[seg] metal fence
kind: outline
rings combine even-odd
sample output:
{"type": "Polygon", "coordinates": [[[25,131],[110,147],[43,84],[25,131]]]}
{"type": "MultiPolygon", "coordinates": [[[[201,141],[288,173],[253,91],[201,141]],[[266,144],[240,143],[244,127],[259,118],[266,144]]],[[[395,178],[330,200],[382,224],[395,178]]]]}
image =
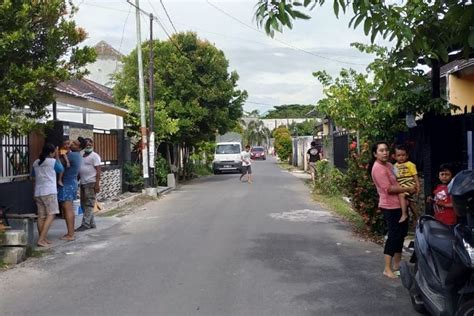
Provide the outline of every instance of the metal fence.
{"type": "Polygon", "coordinates": [[[0,136],[0,177],[12,177],[21,175],[25,175],[29,173],[30,165],[29,140],[29,136],[0,136]]]}
{"type": "Polygon", "coordinates": [[[347,161],[348,156],[349,158],[349,136],[348,132],[340,132],[334,133],[333,138],[334,144],[333,142],[334,156],[334,166],[343,171],[347,170],[348,166],[347,161]]]}
{"type": "Polygon", "coordinates": [[[94,129],[94,135],[93,133],[94,141],[94,151],[98,153],[101,157],[102,162],[106,164],[118,164],[118,135],[117,131],[112,130],[108,130],[94,129]]]}

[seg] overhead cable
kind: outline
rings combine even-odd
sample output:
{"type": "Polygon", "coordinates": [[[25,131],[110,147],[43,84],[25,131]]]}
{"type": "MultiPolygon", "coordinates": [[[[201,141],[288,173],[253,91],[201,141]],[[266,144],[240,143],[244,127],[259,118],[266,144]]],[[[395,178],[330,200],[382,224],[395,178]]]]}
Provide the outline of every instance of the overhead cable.
{"type": "MultiPolygon", "coordinates": [[[[273,40],[293,49],[298,50],[310,55],[320,58],[340,63],[345,64],[353,65],[366,66],[366,64],[355,63],[324,56],[301,48],[294,45],[278,39],[272,38],[273,40]]],[[[261,34],[267,37],[266,33],[256,28],[237,18],[222,9],[208,0],[205,1],[215,9],[237,22],[252,30],[261,34]]]]}

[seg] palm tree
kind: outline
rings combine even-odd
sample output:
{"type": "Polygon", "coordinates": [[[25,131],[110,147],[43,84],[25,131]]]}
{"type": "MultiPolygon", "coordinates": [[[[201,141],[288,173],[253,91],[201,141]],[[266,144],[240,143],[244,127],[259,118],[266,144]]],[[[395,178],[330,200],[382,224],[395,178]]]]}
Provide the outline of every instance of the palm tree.
{"type": "Polygon", "coordinates": [[[260,146],[268,144],[271,133],[269,129],[265,126],[262,120],[252,120],[247,124],[244,134],[244,139],[248,145],[256,145],[260,146]]]}

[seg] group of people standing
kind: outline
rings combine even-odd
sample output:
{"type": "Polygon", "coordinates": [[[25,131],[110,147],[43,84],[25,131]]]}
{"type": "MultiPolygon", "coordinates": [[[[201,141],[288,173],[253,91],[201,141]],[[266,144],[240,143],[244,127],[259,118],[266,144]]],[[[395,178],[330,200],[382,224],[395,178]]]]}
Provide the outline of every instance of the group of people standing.
{"type": "Polygon", "coordinates": [[[56,215],[60,213],[61,208],[66,223],[67,233],[59,239],[70,241],[75,239],[75,232],[96,228],[94,217],[94,209],[96,194],[100,192],[101,158],[93,149],[93,139],[80,137],[75,140],[65,140],[60,149],[49,143],[45,144],[39,158],[33,164],[31,175],[34,180],[34,197],[38,211],[38,227],[39,237],[36,245],[45,247],[52,243],[47,237],[49,229],[56,215]],[[72,201],[76,200],[79,184],[81,206],[84,212],[81,226],[75,229],[75,214],[72,201]]]}
{"type": "MultiPolygon", "coordinates": [[[[385,266],[383,273],[388,278],[398,278],[404,240],[408,232],[408,207],[411,207],[416,215],[416,209],[414,195],[420,192],[420,185],[415,164],[409,161],[408,152],[404,146],[396,146],[392,156],[387,142],[377,142],[371,147],[372,159],[369,165],[369,173],[376,187],[379,198],[378,208],[382,211],[388,230],[388,237],[385,244],[384,251],[385,266]],[[390,162],[392,158],[396,161],[394,165],[390,162]]],[[[445,164],[439,167],[439,184],[434,188],[433,195],[427,198],[427,202],[433,204],[435,218],[441,222],[449,226],[455,225],[457,220],[447,186],[454,174],[452,169],[449,165],[445,164]]]]}

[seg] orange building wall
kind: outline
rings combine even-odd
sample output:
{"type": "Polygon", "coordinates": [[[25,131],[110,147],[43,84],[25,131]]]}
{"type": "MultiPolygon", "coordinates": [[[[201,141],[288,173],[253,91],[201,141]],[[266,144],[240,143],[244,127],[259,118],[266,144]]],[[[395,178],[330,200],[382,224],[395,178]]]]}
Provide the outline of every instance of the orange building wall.
{"type": "Polygon", "coordinates": [[[472,108],[474,105],[474,75],[470,75],[459,78],[451,74],[449,77],[449,102],[462,108],[453,113],[460,113],[464,112],[464,108],[467,106],[468,109],[467,112],[472,112],[472,108]]]}

